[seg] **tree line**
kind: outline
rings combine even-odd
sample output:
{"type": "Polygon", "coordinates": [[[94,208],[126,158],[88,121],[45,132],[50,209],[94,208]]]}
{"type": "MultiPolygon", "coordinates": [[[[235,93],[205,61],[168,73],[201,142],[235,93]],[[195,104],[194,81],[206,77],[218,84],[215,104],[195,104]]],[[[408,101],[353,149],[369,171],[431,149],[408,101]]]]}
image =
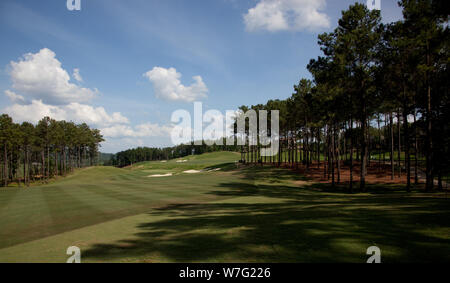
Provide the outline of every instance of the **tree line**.
{"type": "Polygon", "coordinates": [[[225,151],[233,151],[237,152],[241,149],[235,145],[225,145],[226,143],[224,139],[221,145],[215,144],[210,146],[203,143],[202,145],[194,145],[194,143],[186,144],[182,144],[171,147],[160,148],[140,147],[119,152],[113,155],[110,161],[104,164],[107,165],[111,165],[119,167],[123,167],[135,164],[135,163],[147,161],[154,161],[167,160],[184,157],[190,155],[197,155],[210,152],[225,151]]]}
{"type": "Polygon", "coordinates": [[[383,164],[387,153],[391,169],[391,179],[398,172],[404,171],[407,178],[406,190],[410,191],[413,167],[414,180],[418,183],[418,172],[421,163],[419,157],[423,155],[427,190],[433,189],[435,177],[442,189],[442,178],[449,174],[449,124],[450,118],[448,65],[450,60],[449,51],[448,9],[444,1],[424,0],[403,0],[398,2],[403,10],[403,20],[388,24],[381,23],[380,11],[367,9],[365,5],[357,3],[343,11],[336,30],[318,35],[318,43],[323,55],[311,60],[307,67],[312,76],[312,80],[302,78],[294,88],[292,96],[285,100],[270,100],[265,104],[239,107],[244,112],[248,110],[280,110],[280,153],[274,157],[262,157],[258,155],[260,145],[241,147],[242,159],[247,162],[287,163],[297,167],[301,162],[308,168],[315,163],[319,168],[323,165],[324,175],[332,180],[332,186],[341,181],[341,165],[347,164],[350,171],[349,191],[354,190],[354,167],[359,165],[360,189],[365,190],[367,167],[373,154],[377,154],[379,164],[383,164]]]}
{"type": "Polygon", "coordinates": [[[72,122],[63,121],[57,121],[46,116],[35,125],[28,122],[23,122],[22,124],[14,123],[11,117],[5,114],[0,116],[0,145],[1,175],[2,185],[5,186],[12,182],[17,182],[20,187],[21,184],[29,186],[30,182],[39,180],[48,182],[49,179],[55,176],[64,176],[75,169],[98,164],[99,150],[100,143],[104,140],[98,129],[92,129],[86,124],[76,124],[72,122]]]}

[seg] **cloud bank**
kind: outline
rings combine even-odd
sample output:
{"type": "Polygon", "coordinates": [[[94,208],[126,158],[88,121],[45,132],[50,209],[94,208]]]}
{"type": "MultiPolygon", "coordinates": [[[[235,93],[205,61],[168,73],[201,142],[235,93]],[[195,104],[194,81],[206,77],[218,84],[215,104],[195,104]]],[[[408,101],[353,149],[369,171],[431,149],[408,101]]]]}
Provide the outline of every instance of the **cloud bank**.
{"type": "Polygon", "coordinates": [[[260,0],[255,7],[251,8],[244,16],[244,20],[247,31],[252,32],[262,30],[273,32],[284,31],[314,31],[330,27],[330,18],[324,13],[320,11],[326,7],[326,0],[260,0]]]}
{"type": "MultiPolygon", "coordinates": [[[[70,77],[69,72],[65,70],[53,51],[45,47],[36,53],[28,53],[24,55],[17,61],[10,61],[10,78],[12,83],[11,88],[4,91],[5,96],[11,101],[11,105],[4,107],[1,112],[8,114],[17,122],[30,122],[35,124],[45,116],[58,120],[72,121],[76,123],[84,123],[100,129],[101,134],[108,139],[104,144],[110,147],[120,148],[144,145],[153,146],[154,142],[167,143],[175,124],[163,125],[152,123],[144,123],[132,125],[129,119],[119,112],[108,112],[104,107],[91,105],[89,102],[95,95],[98,90],[82,87],[83,79],[78,68],[74,68],[70,77]],[[72,78],[76,83],[71,83],[72,78]]],[[[208,89],[200,76],[193,76],[194,82],[187,87],[180,82],[181,74],[177,72],[175,68],[166,69],[161,67],[156,67],[144,74],[153,85],[157,97],[165,100],[191,102],[207,97],[208,89]]],[[[223,120],[210,118],[210,123],[216,124],[223,120]]],[[[210,132],[207,127],[204,131],[213,137],[218,133],[210,132]]]]}
{"type": "Polygon", "coordinates": [[[153,85],[156,97],[162,99],[172,101],[176,101],[191,102],[200,100],[207,97],[208,89],[203,81],[201,76],[193,76],[194,83],[189,86],[183,85],[180,80],[181,74],[174,68],[167,69],[162,67],[154,67],[153,69],[145,73],[144,77],[148,78],[153,85]]]}
{"type": "MultiPolygon", "coordinates": [[[[97,91],[79,86],[70,82],[70,77],[52,50],[45,48],[38,52],[26,54],[16,62],[11,62],[10,78],[12,82],[11,90],[5,90],[3,94],[11,100],[11,105],[3,108],[2,112],[8,114],[17,122],[26,122],[36,123],[45,116],[58,120],[72,121],[78,123],[86,123],[100,129],[102,135],[108,138],[107,144],[115,146],[126,144],[131,145],[134,138],[136,145],[144,142],[139,138],[158,137],[166,137],[170,135],[171,127],[148,123],[140,124],[132,127],[128,118],[124,116],[119,112],[108,113],[103,106],[95,106],[88,104],[97,91]]],[[[72,76],[79,84],[83,82],[79,68],[74,68],[72,76]]],[[[201,87],[201,78],[197,86],[192,88],[201,87]]],[[[189,92],[184,90],[183,94],[189,92]]]]}

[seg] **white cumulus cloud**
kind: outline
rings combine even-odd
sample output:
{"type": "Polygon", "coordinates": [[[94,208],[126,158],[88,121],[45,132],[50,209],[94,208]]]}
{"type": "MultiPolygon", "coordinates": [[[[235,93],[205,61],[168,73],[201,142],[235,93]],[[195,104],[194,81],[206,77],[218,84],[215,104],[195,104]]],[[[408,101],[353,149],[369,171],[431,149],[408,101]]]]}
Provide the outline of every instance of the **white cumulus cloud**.
{"type": "Polygon", "coordinates": [[[76,103],[71,103],[67,105],[51,105],[43,103],[41,100],[32,100],[31,104],[14,104],[3,109],[3,112],[13,117],[15,121],[21,122],[26,121],[33,123],[37,122],[44,117],[48,116],[54,119],[59,120],[73,121],[79,123],[85,123],[97,126],[106,126],[116,124],[125,124],[130,123],[128,119],[118,112],[108,114],[103,107],[95,107],[88,105],[76,103]]]}
{"type": "MultiPolygon", "coordinates": [[[[43,48],[37,54],[30,53],[26,54],[16,62],[12,60],[10,64],[11,70],[10,74],[13,88],[22,95],[27,98],[41,100],[45,103],[56,105],[61,104],[65,104],[73,102],[85,102],[91,100],[95,95],[97,91],[95,90],[80,87],[70,82],[70,77],[67,71],[61,67],[61,62],[56,58],[56,54],[51,50],[47,48],[43,48]]],[[[74,78],[75,76],[76,72],[74,70],[74,78]]]]}
{"type": "Polygon", "coordinates": [[[115,125],[108,127],[102,128],[101,131],[102,134],[107,137],[118,138],[128,137],[132,138],[155,137],[165,137],[169,135],[173,127],[159,125],[159,124],[146,123],[142,124],[133,127],[126,125],[115,125]]]}
{"type": "Polygon", "coordinates": [[[21,122],[25,121],[33,123],[37,123],[41,119],[46,116],[50,117],[57,120],[67,119],[67,113],[61,107],[57,106],[49,105],[45,104],[40,100],[33,100],[30,104],[24,105],[18,104],[14,104],[3,109],[3,112],[9,115],[13,118],[15,122],[21,122]]]}
{"type": "Polygon", "coordinates": [[[81,78],[80,70],[77,68],[76,67],[73,71],[73,75],[74,79],[78,81],[78,82],[82,82],[83,80],[82,76],[81,78]]]}
{"type": "Polygon", "coordinates": [[[245,21],[247,31],[266,30],[272,32],[283,31],[287,30],[300,31],[304,30],[313,31],[330,27],[330,19],[325,13],[321,12],[326,7],[326,0],[260,0],[255,7],[251,8],[244,16],[244,23],[245,21]]]}
{"type": "Polygon", "coordinates": [[[17,103],[25,103],[25,99],[24,97],[13,92],[9,90],[7,90],[4,92],[7,97],[12,101],[10,102],[17,103]]]}
{"type": "MultiPolygon", "coordinates": [[[[87,102],[96,95],[97,90],[84,88],[70,81],[71,79],[81,83],[83,79],[78,68],[74,68],[71,75],[62,68],[61,62],[56,59],[56,54],[49,49],[45,48],[36,53],[28,53],[16,62],[12,61],[10,65],[10,77],[12,84],[10,88],[4,91],[4,95],[12,102],[0,111],[10,115],[16,123],[27,121],[35,124],[45,116],[58,120],[72,121],[76,123],[85,123],[100,130],[107,140],[104,144],[112,151],[125,149],[131,147],[146,145],[153,146],[157,143],[160,147],[168,142],[173,125],[163,125],[148,123],[144,123],[133,126],[129,119],[118,112],[108,112],[104,107],[91,105],[87,102]]],[[[178,78],[182,76],[173,69],[156,68],[148,72],[149,79],[154,82],[162,98],[168,92],[167,88],[176,93],[176,98],[167,98],[171,99],[189,101],[197,98],[206,96],[207,88],[200,77],[194,77],[195,82],[190,86],[183,86],[178,78]]]]}
{"type": "Polygon", "coordinates": [[[153,85],[156,97],[167,100],[176,101],[192,102],[207,97],[208,89],[203,81],[201,76],[193,76],[194,83],[189,86],[183,85],[180,80],[181,74],[174,68],[167,69],[162,67],[154,67],[153,69],[145,73],[144,76],[148,78],[153,85]]]}
{"type": "Polygon", "coordinates": [[[119,112],[115,112],[109,115],[103,107],[95,107],[88,105],[77,103],[75,102],[63,107],[67,110],[68,116],[69,117],[75,120],[83,121],[91,124],[98,125],[123,124],[129,123],[129,119],[125,117],[119,112]]]}
{"type": "MultiPolygon", "coordinates": [[[[7,97],[11,100],[12,104],[1,111],[8,114],[16,121],[21,122],[26,121],[34,123],[47,116],[57,120],[62,120],[73,121],[79,123],[83,122],[91,125],[103,127],[114,125],[129,124],[129,120],[119,112],[115,112],[110,114],[102,107],[97,107],[83,103],[82,101],[88,100],[94,96],[95,91],[83,88],[69,82],[70,78],[69,74],[61,67],[61,63],[56,58],[56,54],[49,49],[45,48],[34,54],[30,53],[26,54],[17,62],[11,62],[11,69],[10,76],[13,83],[12,88],[20,92],[20,94],[10,90],[4,92],[7,97]]],[[[73,77],[78,81],[83,81],[77,68],[73,72],[73,77]]]]}

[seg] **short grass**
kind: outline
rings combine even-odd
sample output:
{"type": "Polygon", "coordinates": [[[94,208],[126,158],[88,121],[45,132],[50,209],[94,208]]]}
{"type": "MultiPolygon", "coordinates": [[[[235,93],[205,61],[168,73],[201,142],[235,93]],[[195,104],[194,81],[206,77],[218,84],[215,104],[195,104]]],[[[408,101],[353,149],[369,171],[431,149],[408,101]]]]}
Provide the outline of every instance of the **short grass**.
{"type": "Polygon", "coordinates": [[[25,189],[9,188],[0,190],[0,262],[66,262],[66,249],[70,246],[80,246],[82,262],[366,262],[366,249],[373,245],[381,247],[383,262],[450,262],[450,203],[445,194],[404,193],[397,187],[371,187],[368,193],[351,195],[309,182],[288,170],[269,167],[248,167],[235,170],[233,156],[225,160],[213,155],[191,157],[199,164],[177,163],[142,163],[127,169],[103,167],[86,169],[47,185],[25,189]],[[191,169],[199,169],[228,163],[228,170],[195,174],[181,174],[163,178],[148,178],[149,170],[174,170],[178,172],[191,169]]]}
{"type": "Polygon", "coordinates": [[[160,161],[142,162],[134,164],[124,169],[131,170],[137,170],[152,174],[181,173],[188,170],[199,170],[215,168],[219,168],[223,169],[228,168],[236,168],[236,164],[240,158],[240,153],[232,152],[214,152],[200,155],[193,155],[167,161],[166,160],[160,161]]]}

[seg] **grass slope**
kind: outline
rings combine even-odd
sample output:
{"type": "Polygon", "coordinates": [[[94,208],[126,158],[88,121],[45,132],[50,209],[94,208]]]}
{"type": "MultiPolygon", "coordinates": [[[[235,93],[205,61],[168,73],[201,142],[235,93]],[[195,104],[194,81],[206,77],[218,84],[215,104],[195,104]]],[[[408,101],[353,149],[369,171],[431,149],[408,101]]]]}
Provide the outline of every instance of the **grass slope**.
{"type": "Polygon", "coordinates": [[[214,168],[229,169],[236,169],[235,162],[240,159],[240,154],[235,152],[215,152],[199,155],[193,155],[182,158],[166,161],[161,161],[141,162],[125,168],[129,170],[139,170],[151,174],[175,173],[173,174],[181,173],[188,170],[198,170],[214,168]]]}
{"type": "Polygon", "coordinates": [[[380,194],[375,186],[368,194],[348,195],[330,191],[326,188],[306,182],[288,170],[256,167],[222,172],[177,175],[165,178],[148,178],[149,170],[172,170],[179,171],[203,168],[234,161],[226,152],[192,157],[185,163],[170,162],[166,163],[154,162],[138,164],[126,169],[100,167],[83,170],[67,178],[48,185],[29,189],[0,189],[0,262],[65,262],[68,257],[65,253],[68,246],[76,245],[82,249],[82,262],[294,262],[364,262],[367,258],[365,252],[368,246],[376,245],[381,248],[383,262],[414,261],[450,261],[450,212],[449,201],[445,196],[416,193],[409,195],[393,191],[380,194]]]}

